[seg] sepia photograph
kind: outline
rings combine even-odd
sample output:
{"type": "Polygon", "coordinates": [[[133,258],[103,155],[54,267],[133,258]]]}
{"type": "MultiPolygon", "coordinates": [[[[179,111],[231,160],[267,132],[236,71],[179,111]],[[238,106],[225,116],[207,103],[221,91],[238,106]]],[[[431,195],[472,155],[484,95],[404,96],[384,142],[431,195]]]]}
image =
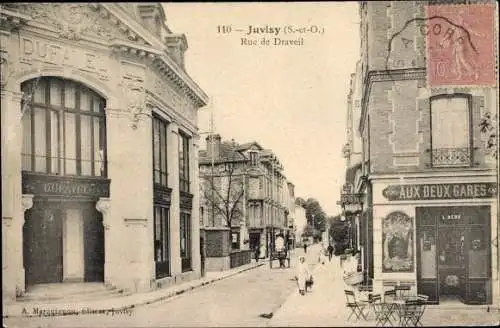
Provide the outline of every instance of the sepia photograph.
{"type": "Polygon", "coordinates": [[[0,34],[2,249],[2,328],[161,327],[395,327],[500,326],[500,268],[498,194],[499,88],[499,3],[493,0],[403,1],[183,2],[8,2],[0,4],[0,34]]]}

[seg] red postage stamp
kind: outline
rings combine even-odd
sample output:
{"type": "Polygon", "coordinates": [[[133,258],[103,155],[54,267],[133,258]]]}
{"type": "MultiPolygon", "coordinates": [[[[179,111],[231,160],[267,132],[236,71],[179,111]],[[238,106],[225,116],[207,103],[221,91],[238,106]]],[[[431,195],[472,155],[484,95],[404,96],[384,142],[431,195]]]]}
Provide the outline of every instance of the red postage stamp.
{"type": "Polygon", "coordinates": [[[470,85],[479,86],[492,86],[496,85],[495,60],[495,10],[493,5],[441,5],[437,6],[432,5],[426,7],[427,21],[422,32],[426,34],[427,60],[427,78],[429,87],[470,85]]]}

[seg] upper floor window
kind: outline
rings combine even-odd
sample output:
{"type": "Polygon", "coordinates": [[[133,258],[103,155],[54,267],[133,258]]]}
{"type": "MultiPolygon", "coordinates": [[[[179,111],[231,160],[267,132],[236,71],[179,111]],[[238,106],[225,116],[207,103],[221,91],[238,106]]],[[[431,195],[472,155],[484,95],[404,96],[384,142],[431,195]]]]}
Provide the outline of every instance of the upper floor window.
{"type": "Polygon", "coordinates": [[[251,165],[254,166],[258,165],[257,164],[257,152],[255,151],[250,151],[249,153],[251,165]]]}
{"type": "Polygon", "coordinates": [[[167,127],[168,123],[157,116],[153,116],[153,177],[154,183],[163,186],[167,187],[167,127]]]}
{"type": "Polygon", "coordinates": [[[95,176],[106,176],[106,141],[105,100],[96,93],[81,84],[55,77],[45,77],[38,80],[31,80],[22,84],[21,89],[24,93],[33,95],[31,103],[23,103],[28,109],[22,117],[23,136],[22,155],[22,170],[60,175],[95,176]]]}
{"type": "Polygon", "coordinates": [[[431,136],[432,158],[432,166],[436,167],[465,166],[469,166],[471,162],[471,153],[470,144],[471,140],[470,133],[470,98],[466,95],[454,95],[450,96],[446,95],[431,98],[431,136]]]}
{"type": "Polygon", "coordinates": [[[189,163],[189,141],[190,141],[189,137],[183,134],[184,133],[179,133],[179,185],[180,191],[189,192],[190,181],[189,168],[190,170],[189,163]]]}

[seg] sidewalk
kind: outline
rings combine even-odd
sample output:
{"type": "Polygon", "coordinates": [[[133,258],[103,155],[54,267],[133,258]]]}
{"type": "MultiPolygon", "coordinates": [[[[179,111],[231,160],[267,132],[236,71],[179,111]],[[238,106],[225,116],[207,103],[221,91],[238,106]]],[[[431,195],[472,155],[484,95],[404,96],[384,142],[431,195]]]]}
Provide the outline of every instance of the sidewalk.
{"type": "Polygon", "coordinates": [[[116,296],[109,298],[87,300],[75,303],[31,302],[16,302],[3,304],[3,317],[29,316],[33,316],[33,309],[45,310],[54,315],[63,315],[84,313],[93,310],[102,312],[114,310],[124,310],[143,305],[161,301],[199,287],[204,286],[249,270],[256,268],[265,264],[265,261],[253,262],[252,263],[222,272],[207,272],[206,276],[202,278],[177,285],[149,292],[137,293],[125,296],[116,296]]]}
{"type": "MultiPolygon", "coordinates": [[[[333,257],[331,264],[328,262],[324,265],[318,265],[312,273],[315,279],[315,283],[311,292],[302,297],[295,289],[284,304],[275,312],[272,318],[267,325],[271,327],[287,327],[296,326],[303,327],[307,326],[322,327],[340,326],[344,327],[353,326],[377,326],[372,311],[368,316],[369,320],[357,320],[352,318],[347,321],[350,311],[345,305],[345,299],[344,290],[346,286],[343,281],[342,274],[338,258],[333,257]]],[[[435,305],[428,306],[421,321],[424,326],[470,326],[489,325],[498,326],[500,319],[500,314],[497,309],[487,312],[485,307],[462,305],[458,308],[435,305]]]]}

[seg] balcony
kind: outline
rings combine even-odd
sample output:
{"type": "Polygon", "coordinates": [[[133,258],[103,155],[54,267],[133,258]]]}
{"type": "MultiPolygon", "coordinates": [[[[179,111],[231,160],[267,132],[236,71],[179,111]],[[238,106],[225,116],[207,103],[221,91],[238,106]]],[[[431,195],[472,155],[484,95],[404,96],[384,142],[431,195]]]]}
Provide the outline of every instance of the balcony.
{"type": "Polygon", "coordinates": [[[463,148],[442,148],[432,149],[432,153],[431,157],[432,167],[466,167],[470,166],[472,161],[471,154],[471,149],[467,147],[463,148]]]}

